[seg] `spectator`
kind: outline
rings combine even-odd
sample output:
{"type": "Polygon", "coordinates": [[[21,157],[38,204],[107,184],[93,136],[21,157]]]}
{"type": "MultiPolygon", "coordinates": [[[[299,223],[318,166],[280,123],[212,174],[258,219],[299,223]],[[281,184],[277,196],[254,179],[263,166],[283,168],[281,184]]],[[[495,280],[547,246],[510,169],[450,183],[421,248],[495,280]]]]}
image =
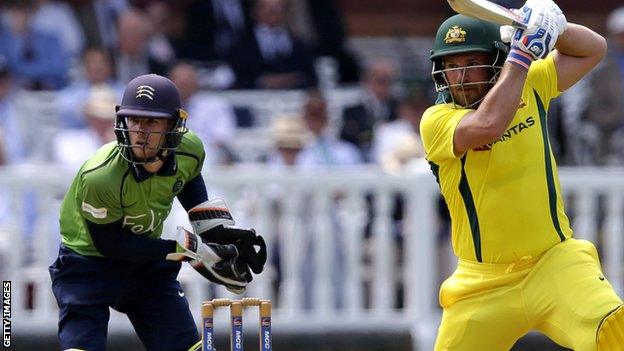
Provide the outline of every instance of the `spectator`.
{"type": "Polygon", "coordinates": [[[190,3],[186,11],[187,24],[186,35],[190,45],[189,52],[189,57],[200,61],[214,61],[225,60],[230,56],[232,48],[245,36],[251,27],[249,15],[250,0],[195,0],[190,3]]]}
{"type": "Polygon", "coordinates": [[[371,162],[371,156],[370,152],[375,124],[392,121],[396,119],[397,100],[393,94],[392,87],[396,74],[396,69],[393,63],[387,60],[380,60],[375,62],[368,68],[362,83],[362,89],[361,102],[355,105],[347,107],[343,112],[342,119],[343,124],[340,135],[341,139],[356,145],[359,149],[365,162],[371,162]]]}
{"type": "Polygon", "coordinates": [[[168,2],[161,0],[150,1],[146,4],[145,9],[146,14],[151,24],[153,31],[147,44],[149,55],[153,60],[157,61],[160,65],[169,66],[175,61],[179,45],[173,37],[173,23],[171,20],[172,7],[168,2]]]}
{"type": "Polygon", "coordinates": [[[0,33],[0,54],[5,57],[18,85],[28,90],[56,90],[62,88],[66,82],[68,54],[63,49],[60,40],[53,35],[34,29],[31,21],[34,9],[32,0],[11,0],[5,2],[6,15],[7,22],[0,33]]]}
{"type": "Polygon", "coordinates": [[[598,136],[595,140],[597,148],[594,158],[599,165],[624,165],[624,158],[622,158],[622,151],[617,149],[618,139],[622,136],[624,125],[624,6],[612,12],[608,18],[607,25],[610,43],[607,56],[589,78],[587,122],[599,131],[598,136]]]}
{"type": "Polygon", "coordinates": [[[298,162],[303,168],[332,167],[342,167],[360,164],[362,160],[357,148],[350,144],[340,140],[330,133],[328,127],[328,119],[326,101],[320,92],[313,91],[308,94],[308,98],[303,107],[303,118],[309,131],[312,135],[313,139],[307,147],[302,151],[298,162]]]}
{"type": "Polygon", "coordinates": [[[106,143],[115,140],[114,130],[115,110],[116,101],[118,101],[118,93],[105,84],[95,85],[90,88],[89,96],[84,106],[85,121],[88,127],[86,128],[64,129],[60,132],[54,141],[54,149],[55,161],[60,164],[70,167],[76,171],[88,157],[106,143]]]}
{"type": "Polygon", "coordinates": [[[233,108],[225,99],[205,93],[199,91],[197,72],[194,66],[188,63],[178,63],[169,71],[169,77],[179,89],[183,108],[188,112],[189,116],[187,127],[195,132],[203,142],[206,153],[205,165],[209,165],[230,163],[233,154],[228,145],[233,137],[236,127],[236,118],[233,108]]]}
{"type": "Polygon", "coordinates": [[[148,42],[150,38],[152,27],[148,17],[142,12],[136,9],[128,9],[120,15],[118,19],[117,28],[118,34],[117,41],[118,45],[113,51],[113,56],[116,60],[115,62],[117,77],[122,83],[126,83],[138,76],[148,73],[164,74],[167,67],[163,63],[159,62],[151,56],[148,50],[148,42]]]}
{"type": "Polygon", "coordinates": [[[399,118],[395,121],[378,124],[374,129],[374,136],[372,146],[372,156],[373,160],[387,170],[396,171],[400,169],[412,159],[419,159],[424,160],[424,152],[420,138],[419,131],[419,125],[422,114],[430,104],[429,100],[422,89],[414,89],[406,98],[400,102],[398,109],[399,118]]]}
{"type": "Polygon", "coordinates": [[[77,17],[69,5],[61,1],[41,0],[36,0],[37,6],[32,22],[35,29],[53,35],[59,39],[64,52],[66,52],[72,61],[78,60],[85,46],[86,40],[84,32],[78,21],[77,17]]]}
{"type": "Polygon", "coordinates": [[[289,26],[297,36],[313,44],[316,53],[320,56],[327,56],[333,58],[337,64],[338,78],[341,83],[348,83],[357,82],[359,78],[360,68],[356,58],[349,50],[346,46],[346,32],[343,23],[342,14],[336,0],[291,0],[291,13],[289,26]]]}
{"type": "Polygon", "coordinates": [[[309,135],[303,120],[298,116],[278,116],[272,120],[272,128],[273,148],[267,156],[267,163],[271,169],[280,169],[284,167],[296,166],[298,158],[302,149],[307,145],[309,139],[309,135]]]}
{"type": "Polygon", "coordinates": [[[79,1],[72,1],[73,6],[86,36],[87,46],[94,46],[103,47],[111,50],[116,46],[117,40],[117,30],[116,25],[120,15],[129,8],[128,0],[81,0],[79,1]]]}
{"type": "Polygon", "coordinates": [[[238,45],[234,47],[228,61],[235,73],[236,79],[235,88],[244,89],[283,89],[306,88],[316,86],[317,80],[311,50],[305,43],[292,35],[285,26],[287,0],[257,0],[253,8],[253,17],[255,24],[253,31],[244,37],[238,45]]]}
{"type": "Polygon", "coordinates": [[[83,74],[80,79],[76,80],[63,90],[59,92],[57,101],[59,109],[61,128],[83,128],[87,127],[84,112],[85,103],[89,97],[90,92],[93,86],[100,85],[106,85],[115,92],[119,99],[124,89],[124,85],[113,77],[113,67],[111,59],[106,49],[93,47],[86,50],[82,57],[83,74]]]}

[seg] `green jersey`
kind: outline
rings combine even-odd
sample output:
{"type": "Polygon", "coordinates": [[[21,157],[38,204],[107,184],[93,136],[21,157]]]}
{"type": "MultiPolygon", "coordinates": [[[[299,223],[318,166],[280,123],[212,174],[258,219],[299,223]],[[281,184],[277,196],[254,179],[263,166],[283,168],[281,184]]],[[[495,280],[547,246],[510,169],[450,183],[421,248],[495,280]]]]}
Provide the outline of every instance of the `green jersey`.
{"type": "Polygon", "coordinates": [[[141,166],[132,164],[123,158],[115,142],[107,143],[82,165],[65,196],[61,206],[60,229],[63,245],[80,254],[88,256],[103,256],[95,247],[84,220],[97,224],[106,224],[121,221],[123,227],[135,234],[157,239],[161,236],[164,221],[170,212],[174,198],[187,182],[200,174],[205,156],[202,142],[194,133],[189,131],[184,136],[175,153],[168,156],[159,172],[154,174],[148,172],[141,166]]]}

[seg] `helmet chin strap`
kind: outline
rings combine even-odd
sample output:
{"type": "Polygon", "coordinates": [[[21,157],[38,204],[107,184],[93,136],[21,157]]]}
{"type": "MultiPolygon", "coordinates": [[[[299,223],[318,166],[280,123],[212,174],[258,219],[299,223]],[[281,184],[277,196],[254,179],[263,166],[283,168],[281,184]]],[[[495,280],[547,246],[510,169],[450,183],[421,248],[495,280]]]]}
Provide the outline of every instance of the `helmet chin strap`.
{"type": "Polygon", "coordinates": [[[169,150],[166,150],[160,149],[156,156],[157,160],[164,162],[166,158],[169,154],[169,150]]]}
{"type": "Polygon", "coordinates": [[[169,154],[170,150],[166,150],[160,149],[155,156],[148,158],[141,159],[141,158],[134,157],[135,159],[133,162],[140,164],[148,164],[160,161],[164,162],[169,154]]]}

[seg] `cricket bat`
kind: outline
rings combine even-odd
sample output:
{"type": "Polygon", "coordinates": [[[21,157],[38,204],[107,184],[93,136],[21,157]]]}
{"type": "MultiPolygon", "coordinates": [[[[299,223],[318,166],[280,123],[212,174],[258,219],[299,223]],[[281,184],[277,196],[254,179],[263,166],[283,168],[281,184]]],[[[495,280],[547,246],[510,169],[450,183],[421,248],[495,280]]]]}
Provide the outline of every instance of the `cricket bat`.
{"type": "Polygon", "coordinates": [[[468,16],[502,25],[510,25],[514,27],[526,29],[526,25],[522,22],[522,18],[510,10],[504,7],[486,0],[447,0],[452,9],[456,12],[468,16]]]}

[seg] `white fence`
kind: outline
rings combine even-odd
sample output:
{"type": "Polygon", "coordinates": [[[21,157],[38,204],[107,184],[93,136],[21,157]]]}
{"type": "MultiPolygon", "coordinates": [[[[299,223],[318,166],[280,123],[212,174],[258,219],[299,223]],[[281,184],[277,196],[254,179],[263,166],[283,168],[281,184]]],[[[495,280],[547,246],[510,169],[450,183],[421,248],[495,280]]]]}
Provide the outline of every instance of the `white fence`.
{"type": "MultiPolygon", "coordinates": [[[[210,195],[226,198],[239,225],[255,227],[268,241],[270,257],[265,271],[250,284],[246,295],[270,298],[274,301],[274,330],[308,332],[331,329],[410,330],[422,349],[431,349],[439,311],[437,304],[436,249],[438,188],[430,174],[388,175],[372,169],[338,170],[316,173],[283,172],[275,173],[260,168],[236,168],[204,172],[210,195]],[[398,194],[403,198],[402,219],[395,216],[398,194]]],[[[0,181],[4,215],[0,237],[2,279],[13,281],[13,330],[15,334],[53,333],[56,327],[57,309],[51,292],[47,266],[52,262],[58,243],[57,223],[60,200],[73,175],[67,171],[46,167],[0,169],[0,181]],[[29,218],[33,218],[32,227],[27,227],[29,218]],[[34,202],[34,209],[24,206],[34,202]]],[[[602,249],[602,261],[606,274],[619,292],[623,292],[624,169],[564,169],[559,172],[576,236],[597,242],[602,249]]],[[[193,271],[185,267],[180,275],[197,321],[201,299],[232,296],[220,288],[214,288],[193,271]]],[[[188,225],[183,211],[177,204],[165,226],[165,233],[171,233],[175,225],[188,225]]],[[[112,314],[110,332],[130,332],[129,324],[123,316],[112,314]]]]}

